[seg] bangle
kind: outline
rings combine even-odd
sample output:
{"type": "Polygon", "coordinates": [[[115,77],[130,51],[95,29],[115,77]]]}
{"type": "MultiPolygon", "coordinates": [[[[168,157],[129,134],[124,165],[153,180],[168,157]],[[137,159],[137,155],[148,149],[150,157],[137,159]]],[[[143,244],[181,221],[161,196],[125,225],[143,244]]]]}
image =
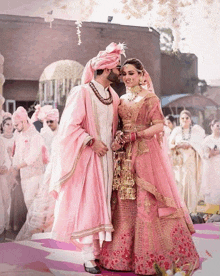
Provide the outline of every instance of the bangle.
{"type": "Polygon", "coordinates": [[[87,144],[90,148],[94,143],[95,141],[95,138],[93,138],[90,140],[89,141],[87,144]]]}
{"type": "Polygon", "coordinates": [[[131,142],[134,142],[135,141],[137,137],[136,132],[131,132],[130,134],[130,138],[131,142]]]}

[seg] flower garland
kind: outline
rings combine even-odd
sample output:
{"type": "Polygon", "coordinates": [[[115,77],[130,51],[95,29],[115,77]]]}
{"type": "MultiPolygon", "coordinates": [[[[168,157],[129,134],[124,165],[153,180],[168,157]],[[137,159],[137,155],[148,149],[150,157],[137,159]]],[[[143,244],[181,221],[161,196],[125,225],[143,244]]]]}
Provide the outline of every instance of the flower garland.
{"type": "Polygon", "coordinates": [[[82,43],[81,38],[81,34],[80,27],[82,27],[82,21],[76,21],[75,25],[76,24],[77,25],[76,29],[77,27],[77,33],[76,31],[78,38],[78,45],[80,45],[82,43]]]}

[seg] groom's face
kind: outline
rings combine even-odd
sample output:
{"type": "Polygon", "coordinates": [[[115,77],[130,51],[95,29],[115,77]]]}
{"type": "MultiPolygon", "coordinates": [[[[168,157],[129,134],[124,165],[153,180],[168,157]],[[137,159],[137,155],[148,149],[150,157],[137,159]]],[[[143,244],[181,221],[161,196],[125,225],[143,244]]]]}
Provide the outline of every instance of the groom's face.
{"type": "Polygon", "coordinates": [[[107,78],[110,82],[115,83],[121,82],[120,81],[119,79],[121,66],[118,64],[115,68],[111,69],[111,70],[107,78]]]}

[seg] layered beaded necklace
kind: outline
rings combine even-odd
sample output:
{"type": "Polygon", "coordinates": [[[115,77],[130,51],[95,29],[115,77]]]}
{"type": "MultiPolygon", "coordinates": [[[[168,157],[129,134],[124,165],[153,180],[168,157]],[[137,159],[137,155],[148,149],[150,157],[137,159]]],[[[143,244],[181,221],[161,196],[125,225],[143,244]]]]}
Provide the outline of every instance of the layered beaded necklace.
{"type": "Polygon", "coordinates": [[[107,90],[109,94],[109,97],[105,99],[105,98],[102,97],[95,86],[91,81],[89,84],[89,85],[93,91],[94,93],[101,102],[106,105],[110,105],[113,101],[112,95],[110,91],[108,90],[107,90]]]}
{"type": "Polygon", "coordinates": [[[130,87],[132,88],[128,87],[130,88],[127,87],[127,93],[129,93],[128,98],[129,101],[133,101],[137,98],[138,94],[142,91],[142,88],[139,84],[138,86],[130,87]]]}
{"type": "Polygon", "coordinates": [[[188,137],[185,136],[185,133],[183,127],[181,127],[182,133],[182,140],[187,140],[185,141],[190,140],[191,137],[192,127],[190,124],[188,135],[188,137]]]}

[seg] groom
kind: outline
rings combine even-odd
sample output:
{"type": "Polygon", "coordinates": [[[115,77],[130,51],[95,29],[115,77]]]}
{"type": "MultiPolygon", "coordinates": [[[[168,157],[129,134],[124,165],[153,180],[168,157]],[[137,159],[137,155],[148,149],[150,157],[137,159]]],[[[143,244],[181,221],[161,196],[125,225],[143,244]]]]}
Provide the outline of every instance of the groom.
{"type": "Polygon", "coordinates": [[[111,88],[110,84],[119,81],[121,58],[121,54],[124,54],[124,44],[111,43],[104,51],[100,51],[97,56],[88,61],[85,67],[82,78],[82,85],[73,88],[70,92],[60,123],[58,136],[59,142],[59,152],[53,166],[51,181],[51,190],[57,199],[55,211],[55,218],[52,233],[55,239],[69,241],[75,240],[81,244],[85,270],[90,273],[96,274],[101,272],[95,262],[95,258],[98,258],[99,251],[99,247],[104,240],[111,241],[111,233],[113,229],[111,222],[111,213],[110,202],[113,178],[113,159],[111,145],[117,127],[119,98],[115,91],[111,88]]]}

